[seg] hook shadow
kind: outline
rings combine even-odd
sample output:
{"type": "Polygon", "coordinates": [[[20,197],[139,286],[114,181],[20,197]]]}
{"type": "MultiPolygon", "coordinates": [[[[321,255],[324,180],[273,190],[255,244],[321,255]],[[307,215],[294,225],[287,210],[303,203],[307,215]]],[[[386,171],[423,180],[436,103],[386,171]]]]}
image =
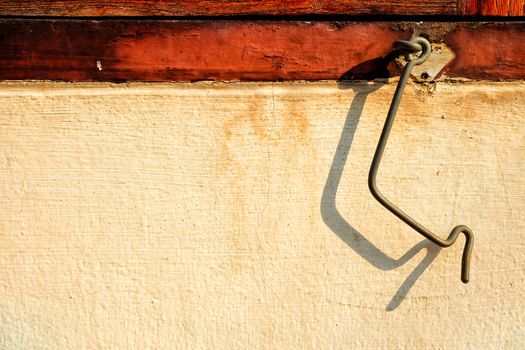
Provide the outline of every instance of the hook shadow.
{"type": "MultiPolygon", "coordinates": [[[[323,192],[321,202],[321,213],[323,220],[330,229],[336,234],[360,256],[377,268],[386,271],[395,269],[403,265],[425,248],[426,254],[420,263],[401,285],[386,307],[387,312],[397,308],[418,279],[439,254],[441,248],[426,239],[418,243],[398,259],[391,258],[378,248],[346,221],[339,211],[336,205],[336,195],[352,144],[357,126],[361,117],[366,100],[369,94],[377,90],[385,84],[374,82],[366,85],[360,85],[356,91],[356,95],[353,99],[347,115],[323,192]]],[[[389,78],[387,66],[398,53],[393,52],[387,56],[367,61],[353,68],[343,75],[339,81],[339,89],[354,89],[348,81],[350,79],[363,79],[370,80],[378,78],[389,78]]]]}

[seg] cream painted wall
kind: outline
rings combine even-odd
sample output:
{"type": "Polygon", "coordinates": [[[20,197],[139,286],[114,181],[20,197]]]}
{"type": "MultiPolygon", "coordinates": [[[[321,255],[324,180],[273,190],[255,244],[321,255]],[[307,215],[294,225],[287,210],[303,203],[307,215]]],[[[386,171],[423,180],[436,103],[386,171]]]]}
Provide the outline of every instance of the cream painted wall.
{"type": "Polygon", "coordinates": [[[424,224],[445,237],[455,224],[468,224],[476,234],[469,285],[460,282],[460,265],[463,237],[451,248],[438,250],[380,206],[367,191],[366,175],[395,85],[357,83],[340,87],[334,82],[313,83],[149,84],[113,85],[100,84],[0,83],[0,349],[311,349],[525,349],[525,161],[525,83],[440,83],[436,86],[408,85],[378,178],[384,193],[424,224]]]}

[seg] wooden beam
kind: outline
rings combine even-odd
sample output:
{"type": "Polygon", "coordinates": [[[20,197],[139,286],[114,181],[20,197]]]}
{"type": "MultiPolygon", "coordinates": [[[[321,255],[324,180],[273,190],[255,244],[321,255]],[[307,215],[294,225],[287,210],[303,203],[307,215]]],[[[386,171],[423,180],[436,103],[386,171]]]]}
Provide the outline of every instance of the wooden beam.
{"type": "Polygon", "coordinates": [[[459,15],[463,15],[470,16],[474,15],[495,16],[523,16],[525,13],[525,0],[504,0],[500,1],[488,0],[458,0],[458,5],[459,15]]]}
{"type": "Polygon", "coordinates": [[[150,1],[134,0],[130,1],[118,0],[88,0],[84,1],[76,0],[67,1],[39,0],[5,0],[0,3],[0,16],[51,16],[64,17],[81,16],[92,17],[121,16],[228,16],[251,15],[352,15],[364,16],[383,15],[397,15],[472,16],[476,15],[491,16],[524,16],[525,0],[505,0],[501,1],[487,0],[425,0],[417,1],[395,0],[373,0],[369,1],[353,0],[294,0],[290,1],[280,0],[253,1],[255,0],[238,1],[212,0],[168,0],[150,1]]]}
{"type": "Polygon", "coordinates": [[[427,36],[434,43],[443,42],[452,48],[455,58],[441,76],[496,80],[525,78],[525,25],[521,23],[456,24],[452,23],[363,23],[227,21],[135,21],[113,20],[108,21],[2,20],[0,24],[0,45],[3,51],[0,57],[0,80],[22,79],[91,81],[185,81],[208,80],[279,80],[368,79],[389,77],[399,72],[397,66],[383,57],[390,52],[393,40],[410,38],[414,34],[427,36]]]}
{"type": "Polygon", "coordinates": [[[237,1],[213,0],[161,0],[157,1],[129,0],[72,0],[68,1],[40,0],[5,0],[0,3],[0,15],[9,16],[152,16],[224,16],[247,15],[311,15],[316,14],[361,15],[454,15],[457,11],[456,0],[425,0],[417,1],[395,0],[372,0],[368,1],[356,0],[273,0],[257,1],[253,0],[237,1]]]}

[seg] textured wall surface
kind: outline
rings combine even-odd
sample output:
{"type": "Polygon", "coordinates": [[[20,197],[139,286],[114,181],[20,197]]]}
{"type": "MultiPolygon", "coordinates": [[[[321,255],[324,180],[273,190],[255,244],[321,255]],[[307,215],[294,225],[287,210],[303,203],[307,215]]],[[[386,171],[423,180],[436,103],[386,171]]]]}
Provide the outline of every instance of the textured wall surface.
{"type": "Polygon", "coordinates": [[[367,172],[395,84],[363,84],[339,85],[334,82],[313,83],[157,84],[108,85],[102,84],[1,83],[0,92],[0,349],[170,349],[311,348],[336,349],[525,349],[525,163],[525,83],[444,83],[408,86],[379,174],[379,186],[387,196],[431,229],[445,236],[455,224],[469,224],[476,236],[469,285],[460,282],[460,262],[464,238],[448,249],[438,250],[380,206],[367,191],[367,172]]]}

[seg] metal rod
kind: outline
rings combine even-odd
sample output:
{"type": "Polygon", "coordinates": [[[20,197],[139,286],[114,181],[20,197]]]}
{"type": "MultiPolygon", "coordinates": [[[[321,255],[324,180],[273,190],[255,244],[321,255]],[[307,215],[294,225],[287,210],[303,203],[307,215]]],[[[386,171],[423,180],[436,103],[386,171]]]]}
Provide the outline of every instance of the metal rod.
{"type": "Polygon", "coordinates": [[[400,219],[419,233],[434,243],[442,247],[449,247],[455,242],[460,233],[464,233],[466,240],[462,256],[461,273],[461,279],[463,283],[468,283],[469,279],[470,261],[474,240],[474,235],[470,228],[464,225],[459,225],[453,228],[447,239],[443,239],[433,233],[400,209],[390,201],[379,191],[376,181],[378,171],[380,164],[388,139],[402,96],[404,90],[413,67],[422,63],[428,58],[431,52],[431,45],[427,40],[421,37],[416,37],[409,41],[397,41],[393,44],[396,50],[407,55],[408,62],[405,66],[396,89],[372,162],[368,179],[368,186],[373,196],[386,208],[400,219]],[[419,56],[415,58],[411,56],[418,51],[422,51],[419,56]]]}

